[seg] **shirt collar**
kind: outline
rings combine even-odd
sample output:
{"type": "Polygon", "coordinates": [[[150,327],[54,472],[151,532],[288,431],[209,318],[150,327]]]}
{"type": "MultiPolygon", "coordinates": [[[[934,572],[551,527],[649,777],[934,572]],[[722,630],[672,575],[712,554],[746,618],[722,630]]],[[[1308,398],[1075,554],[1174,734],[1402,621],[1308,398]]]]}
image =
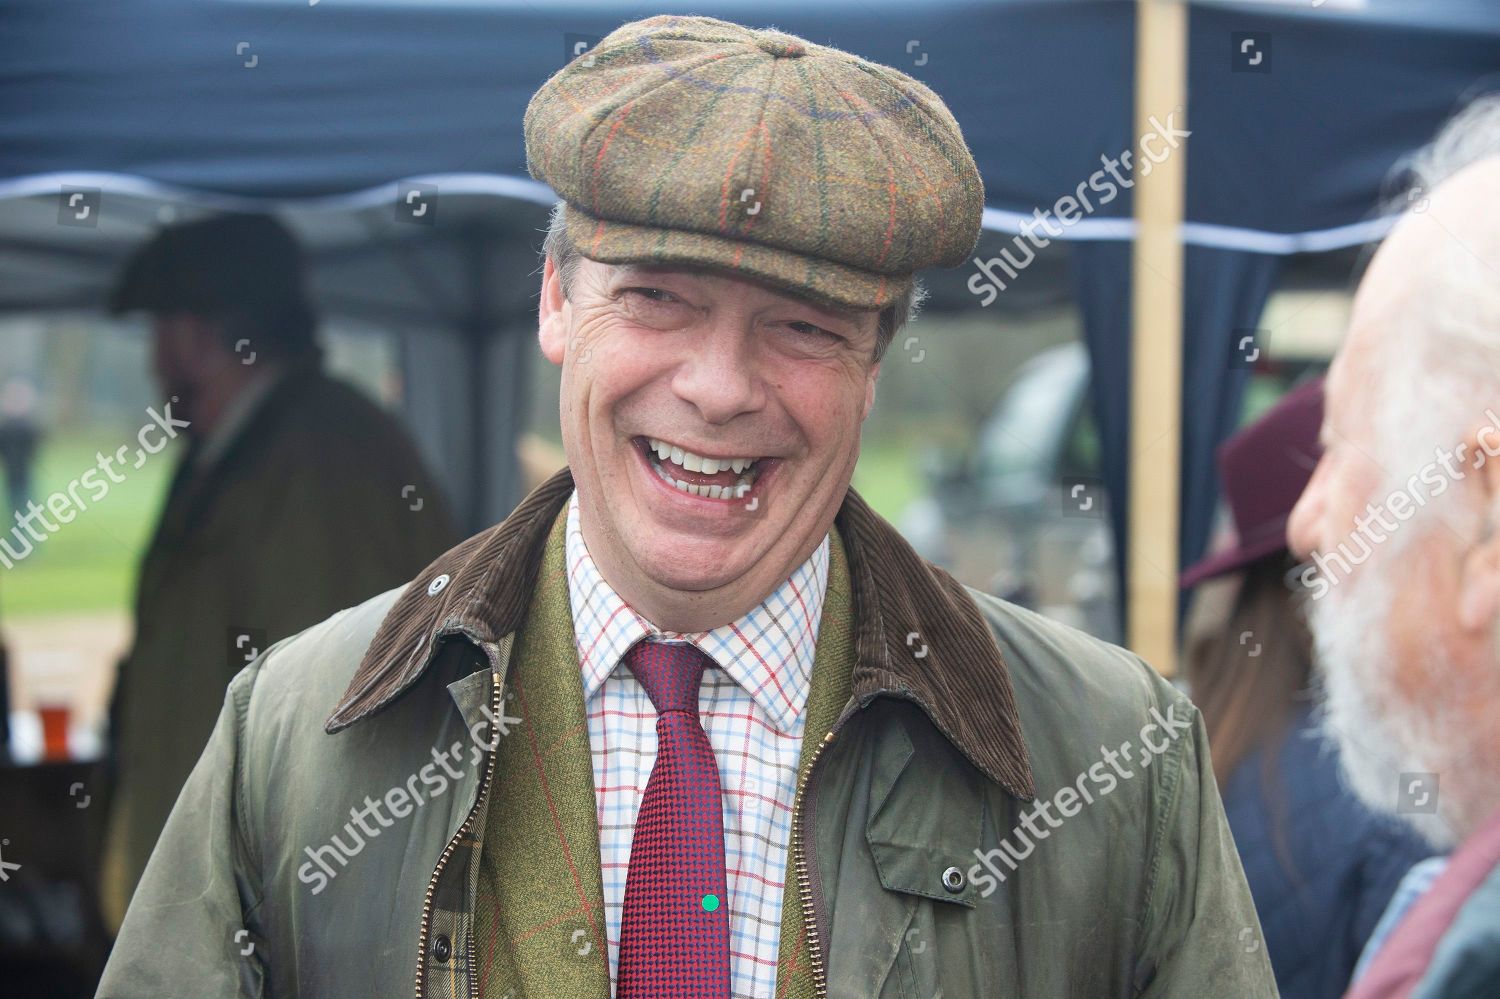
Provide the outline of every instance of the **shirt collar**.
{"type": "Polygon", "coordinates": [[[621,662],[627,650],[642,638],[690,642],[707,654],[753,698],[779,731],[789,732],[805,707],[828,576],[830,540],[827,533],[809,558],[796,568],[769,596],[737,620],[705,632],[683,633],[661,629],[630,607],[606,581],[588,551],[582,536],[577,489],[569,498],[566,532],[566,559],[570,597],[585,698],[592,698],[621,662]]]}
{"type": "Polygon", "coordinates": [[[225,407],[219,421],[204,439],[195,459],[198,470],[208,469],[219,460],[240,433],[246,428],[257,411],[267,398],[284,373],[272,367],[256,374],[225,407]]]}
{"type": "MultiPolygon", "coordinates": [[[[980,608],[973,592],[924,558],[850,486],[831,527],[842,542],[850,590],[856,660],[851,680],[851,703],[863,707],[879,696],[902,697],[920,706],[941,733],[990,779],[1025,801],[1035,797],[1035,782],[1018,714],[1014,684],[998,643],[992,615],[1002,613],[997,602],[990,612],[980,608]],[[921,634],[920,654],[910,643],[921,634]]],[[[443,649],[454,643],[468,645],[495,670],[504,670],[515,633],[522,627],[535,594],[542,553],[575,487],[571,469],[564,467],[528,494],[504,521],[460,543],[438,558],[396,596],[366,648],[352,678],[324,725],[333,734],[378,713],[419,682],[443,649]]]]}

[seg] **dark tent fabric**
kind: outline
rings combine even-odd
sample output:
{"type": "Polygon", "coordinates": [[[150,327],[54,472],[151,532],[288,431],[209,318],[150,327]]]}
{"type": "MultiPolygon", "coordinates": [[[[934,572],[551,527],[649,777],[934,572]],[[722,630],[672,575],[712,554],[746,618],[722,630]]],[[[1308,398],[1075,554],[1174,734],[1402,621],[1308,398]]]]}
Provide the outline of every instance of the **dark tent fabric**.
{"type": "MultiPolygon", "coordinates": [[[[1133,148],[1134,4],[1104,0],[741,2],[564,4],[513,0],[425,3],[397,0],[159,0],[127,5],[11,0],[0,23],[0,311],[95,307],[113,267],[169,210],[184,215],[215,208],[274,208],[312,245],[319,300],[327,312],[394,324],[405,335],[409,419],[450,479],[472,526],[498,519],[518,497],[510,444],[525,408],[524,364],[534,321],[535,254],[551,193],[526,175],[520,123],[530,94],[569,57],[627,19],[661,13],[700,13],[794,32],[900,68],[929,84],[950,104],[986,180],[988,240],[1004,237],[1099,170],[1102,156],[1133,148]],[[82,189],[100,200],[94,226],[65,222],[63,198],[82,189]],[[433,210],[418,221],[409,209],[413,197],[433,210]]],[[[1500,83],[1500,5],[1472,0],[1424,4],[1371,0],[1362,6],[1193,3],[1190,21],[1186,328],[1181,559],[1200,553],[1213,507],[1212,447],[1232,425],[1243,372],[1222,363],[1235,327],[1254,324],[1276,268],[1263,258],[1360,244],[1383,231],[1372,213],[1391,165],[1429,137],[1465,96],[1500,83]],[[1264,58],[1252,68],[1237,63],[1245,34],[1264,58]]],[[[1067,230],[1095,373],[1095,395],[1117,525],[1126,523],[1130,195],[1127,189],[1067,230]]],[[[960,272],[939,282],[932,309],[975,309],[960,272]]]]}
{"type": "Polygon", "coordinates": [[[1128,492],[1130,452],[1129,430],[1131,358],[1129,338],[1118,334],[1123,325],[1127,330],[1131,311],[1131,243],[1115,241],[1083,241],[1072,247],[1073,281],[1081,312],[1092,371],[1091,408],[1099,433],[1101,459],[1115,544],[1118,608],[1123,624],[1127,593],[1128,492]]]}
{"type": "Polygon", "coordinates": [[[289,199],[367,190],[400,178],[439,174],[527,178],[520,126],[530,96],[579,44],[593,41],[626,20],[663,13],[693,13],[782,28],[902,69],[938,90],[964,128],[987,184],[988,204],[1027,213],[1061,179],[1092,170],[1103,140],[1129,126],[1132,9],[1119,2],[896,2],[892,0],[833,0],[821,3],[435,3],[182,0],[96,5],[10,0],[0,40],[0,180],[82,170],[115,173],[222,194],[289,199]],[[1091,52],[1088,67],[1070,64],[1069,54],[1091,52]]]}
{"type": "MultiPolygon", "coordinates": [[[[1098,169],[1100,155],[1131,146],[1134,4],[1109,0],[908,3],[897,0],[833,0],[823,3],[437,3],[280,0],[179,0],[97,5],[39,0],[11,0],[0,28],[0,183],[80,171],[110,173],[217,194],[286,200],[371,190],[399,178],[453,173],[458,190],[482,177],[509,178],[543,198],[546,190],[527,181],[520,123],[528,99],[580,41],[586,45],[626,19],[666,12],[703,14],[783,28],[900,68],[933,87],[953,109],[985,178],[989,206],[1028,217],[1098,169]]],[[[1189,92],[1195,137],[1187,214],[1192,223],[1285,235],[1338,228],[1363,219],[1394,156],[1423,142],[1459,96],[1499,71],[1500,4],[1373,4],[1359,10],[1202,2],[1192,6],[1189,92]],[[1231,57],[1237,32],[1268,37],[1270,72],[1235,72],[1231,57]]],[[[1129,195],[1099,209],[1098,219],[1129,218],[1129,195]]]]}
{"type": "MultiPolygon", "coordinates": [[[[1185,270],[1183,412],[1191,415],[1183,423],[1183,453],[1211,459],[1218,444],[1236,429],[1251,365],[1265,346],[1251,336],[1273,287],[1282,258],[1271,255],[1193,246],[1186,249],[1185,270]]],[[[1196,560],[1204,550],[1211,534],[1218,478],[1215,460],[1185,462],[1180,501],[1182,505],[1181,544],[1196,560]]]]}
{"type": "MultiPolygon", "coordinates": [[[[1211,535],[1218,491],[1214,450],[1237,426],[1249,373],[1261,346],[1257,339],[1241,345],[1244,336],[1254,337],[1255,324],[1276,282],[1281,256],[1190,246],[1185,249],[1182,469],[1180,542],[1184,549],[1202,554],[1211,535]],[[1188,459],[1208,455],[1208,461],[1188,459]]],[[[1128,437],[1132,360],[1128,338],[1107,333],[1087,338],[1094,372],[1125,372],[1120,377],[1094,378],[1093,416],[1100,427],[1105,479],[1113,497],[1126,494],[1130,460],[1149,460],[1149,455],[1132,454],[1128,437]]],[[[1075,275],[1086,328],[1091,332],[1117,330],[1131,315],[1130,244],[1095,242],[1075,247],[1075,275]]],[[[1127,537],[1128,504],[1111,502],[1110,514],[1116,538],[1127,537]]],[[[1116,568],[1121,593],[1125,593],[1126,565],[1121,559],[1116,568]]],[[[1169,576],[1180,567],[1157,567],[1169,576]]]]}
{"type": "MultiPolygon", "coordinates": [[[[1366,16],[1347,16],[1336,11],[1241,4],[1199,4],[1190,9],[1188,87],[1193,119],[1203,128],[1235,133],[1191,145],[1186,216],[1193,222],[1280,234],[1304,233],[1302,249],[1316,250],[1337,236],[1333,231],[1369,217],[1391,167],[1400,156],[1427,143],[1441,123],[1471,97],[1500,90],[1500,5],[1487,0],[1474,3],[1373,4],[1366,16]],[[1237,59],[1236,38],[1264,39],[1264,72],[1251,72],[1237,59]]],[[[1246,240],[1237,248],[1291,253],[1287,242],[1246,240]]]]}

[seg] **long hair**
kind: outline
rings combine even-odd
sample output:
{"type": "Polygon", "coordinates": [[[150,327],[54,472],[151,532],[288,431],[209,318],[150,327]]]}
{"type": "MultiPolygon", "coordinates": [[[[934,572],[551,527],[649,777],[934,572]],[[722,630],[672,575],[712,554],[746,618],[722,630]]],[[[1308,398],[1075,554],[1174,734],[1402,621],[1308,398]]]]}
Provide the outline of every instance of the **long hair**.
{"type": "Polygon", "coordinates": [[[1239,589],[1224,625],[1197,637],[1186,650],[1185,671],[1193,699],[1202,713],[1209,737],[1214,773],[1221,790],[1238,764],[1257,748],[1278,745],[1294,706],[1308,697],[1313,655],[1310,633],[1284,580],[1295,561],[1283,551],[1253,562],[1242,571],[1239,589]]]}
{"type": "Polygon", "coordinates": [[[1260,785],[1268,810],[1273,850],[1290,881],[1300,888],[1305,882],[1294,861],[1287,836],[1289,804],[1278,770],[1280,751],[1294,708],[1310,699],[1313,656],[1312,636],[1285,580],[1298,563],[1284,550],[1254,562],[1241,571],[1240,585],[1224,624],[1194,638],[1185,652],[1185,672],[1193,700],[1203,714],[1216,782],[1222,792],[1238,766],[1257,749],[1261,750],[1260,785]]]}

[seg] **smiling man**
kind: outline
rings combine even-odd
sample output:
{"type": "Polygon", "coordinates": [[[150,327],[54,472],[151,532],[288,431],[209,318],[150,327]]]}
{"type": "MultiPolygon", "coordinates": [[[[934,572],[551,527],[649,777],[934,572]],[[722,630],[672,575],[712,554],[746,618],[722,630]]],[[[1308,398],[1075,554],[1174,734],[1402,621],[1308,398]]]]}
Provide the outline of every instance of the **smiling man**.
{"type": "Polygon", "coordinates": [[[529,167],[562,197],[546,241],[539,313],[540,349],[562,369],[560,419],[569,466],[529,495],[507,520],[446,553],[412,582],[271,648],[231,684],[222,717],[156,851],[112,957],[100,994],[509,997],[1274,996],[1256,916],[1225,824],[1197,711],[1137,657],[965,587],[923,559],[849,487],[884,353],[919,299],[918,269],[962,264],[976,243],[984,198],[978,172],[952,116],[932,90],[894,70],[784,34],[698,17],[659,17],[624,25],[541,87],[525,116],[529,167]]]}
{"type": "Polygon", "coordinates": [[[578,255],[567,234],[567,207],[559,206],[544,272],[540,337],[543,354],[563,368],[563,436],[579,498],[588,550],[625,602],[650,621],[679,632],[704,631],[747,613],[818,548],[839,508],[855,468],[859,427],[874,403],[879,361],[895,324],[895,310],[841,308],[795,296],[763,284],[695,269],[602,264],[578,255]]]}

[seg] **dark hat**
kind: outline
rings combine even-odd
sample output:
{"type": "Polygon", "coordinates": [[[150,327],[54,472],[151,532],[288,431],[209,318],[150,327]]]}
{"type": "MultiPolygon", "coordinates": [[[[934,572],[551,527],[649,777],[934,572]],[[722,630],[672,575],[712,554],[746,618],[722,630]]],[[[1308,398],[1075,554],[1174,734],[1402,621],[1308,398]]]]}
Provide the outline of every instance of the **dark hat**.
{"type": "Polygon", "coordinates": [[[1323,417],[1323,378],[1319,376],[1293,389],[1258,419],[1226,440],[1217,451],[1221,486],[1234,521],[1236,541],[1229,549],[1214,553],[1184,571],[1180,581],[1183,589],[1238,569],[1287,548],[1285,534],[1290,513],[1303,492],[1322,453],[1318,438],[1323,417]]]}
{"type": "Polygon", "coordinates": [[[305,286],[305,265],[302,250],[290,230],[274,217],[262,214],[228,214],[167,226],[137,248],[126,262],[109,297],[108,308],[113,315],[138,310],[159,314],[189,313],[208,316],[241,315],[252,317],[273,336],[310,339],[313,312],[305,286]]]}
{"type": "Polygon", "coordinates": [[[758,30],[707,17],[664,15],[624,24],[552,76],[531,99],[524,122],[528,169],[567,202],[567,232],[582,255],[606,263],[688,264],[735,272],[825,304],[860,309],[880,309],[911,288],[914,271],[963,264],[977,242],[983,208],[983,183],[957,123],[937,94],[903,72],[778,31],[758,30]]]}

